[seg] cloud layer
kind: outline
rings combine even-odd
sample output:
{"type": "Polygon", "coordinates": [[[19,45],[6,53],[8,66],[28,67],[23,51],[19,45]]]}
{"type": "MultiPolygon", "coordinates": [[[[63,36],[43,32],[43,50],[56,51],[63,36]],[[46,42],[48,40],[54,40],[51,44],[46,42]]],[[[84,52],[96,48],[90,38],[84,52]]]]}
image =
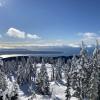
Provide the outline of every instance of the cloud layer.
{"type": "Polygon", "coordinates": [[[76,47],[80,47],[81,41],[84,41],[87,46],[89,47],[93,46],[96,42],[96,40],[98,40],[100,44],[100,35],[96,33],[91,32],[77,33],[79,35],[76,35],[78,39],[79,40],[72,40],[68,41],[64,39],[57,39],[53,40],[51,39],[49,40],[42,38],[36,34],[33,34],[27,33],[18,29],[11,27],[13,28],[9,28],[6,33],[7,35],[8,36],[4,44],[3,43],[2,41],[4,37],[6,35],[0,35],[1,40],[2,38],[1,42],[2,42],[1,44],[2,44],[0,48],[3,47],[3,48],[5,47],[9,48],[9,47],[11,48],[16,47],[20,47],[35,46],[65,46],[76,47]],[[14,38],[16,38],[14,42],[16,43],[13,43],[14,38]],[[8,38],[8,37],[12,37],[10,38],[8,38]]]}

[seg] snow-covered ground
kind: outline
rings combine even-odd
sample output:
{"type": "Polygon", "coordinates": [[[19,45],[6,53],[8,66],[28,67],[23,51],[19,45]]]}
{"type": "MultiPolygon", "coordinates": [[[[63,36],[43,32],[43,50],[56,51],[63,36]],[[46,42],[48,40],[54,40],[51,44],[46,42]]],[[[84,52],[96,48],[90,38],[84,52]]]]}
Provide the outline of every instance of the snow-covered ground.
{"type": "MultiPolygon", "coordinates": [[[[50,91],[52,92],[52,96],[50,97],[36,94],[35,97],[36,98],[31,99],[31,100],[66,100],[65,95],[66,86],[65,85],[65,81],[64,78],[61,82],[57,82],[57,81],[50,82],[50,91]]],[[[25,89],[24,91],[22,90],[18,87],[18,90],[19,100],[30,100],[30,97],[31,98],[31,96],[26,96],[24,93],[25,89]]],[[[13,88],[13,84],[15,81],[14,77],[12,76],[10,81],[9,79],[7,80],[8,82],[9,91],[13,88]]],[[[50,64],[46,64],[47,70],[49,77],[50,80],[51,73],[52,69],[51,71],[51,65],[50,64]]],[[[41,66],[41,64],[37,64],[38,70],[38,72],[41,66]]],[[[69,100],[79,100],[77,99],[74,97],[73,97],[69,100]]]]}

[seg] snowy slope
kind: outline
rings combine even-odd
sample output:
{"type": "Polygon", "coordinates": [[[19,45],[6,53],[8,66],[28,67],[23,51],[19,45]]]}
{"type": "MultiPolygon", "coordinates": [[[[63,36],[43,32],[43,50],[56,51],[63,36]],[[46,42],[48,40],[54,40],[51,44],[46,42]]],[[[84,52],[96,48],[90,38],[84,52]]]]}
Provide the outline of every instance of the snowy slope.
{"type": "MultiPolygon", "coordinates": [[[[63,78],[62,82],[58,82],[56,81],[50,82],[50,91],[52,91],[52,96],[50,97],[36,94],[35,97],[36,98],[31,99],[31,96],[29,96],[25,95],[23,90],[21,90],[18,86],[18,90],[19,100],[65,100],[66,99],[65,96],[65,92],[66,88],[65,84],[65,80],[63,78]]],[[[13,87],[13,82],[14,84],[15,80],[13,76],[11,76],[11,80],[7,79],[8,82],[9,92],[11,91],[13,87]]],[[[51,64],[46,64],[47,70],[49,77],[50,80],[51,72],[51,64]]],[[[41,64],[37,64],[38,70],[38,72],[41,66],[41,64]]],[[[76,98],[72,97],[71,100],[78,100],[76,98]]]]}

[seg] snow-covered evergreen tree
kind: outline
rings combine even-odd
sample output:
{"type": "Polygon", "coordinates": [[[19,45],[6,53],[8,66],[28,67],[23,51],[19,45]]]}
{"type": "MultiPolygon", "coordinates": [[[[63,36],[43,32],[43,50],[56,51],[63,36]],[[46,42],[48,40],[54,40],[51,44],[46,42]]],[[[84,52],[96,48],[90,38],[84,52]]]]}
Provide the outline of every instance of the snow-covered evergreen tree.
{"type": "Polygon", "coordinates": [[[32,80],[33,72],[34,69],[33,68],[32,58],[30,56],[27,60],[26,67],[25,65],[26,69],[27,81],[30,83],[28,84],[32,84],[32,80]]]}
{"type": "Polygon", "coordinates": [[[65,90],[66,95],[64,96],[66,96],[66,100],[70,100],[71,96],[70,90],[71,88],[71,83],[72,79],[71,81],[72,73],[71,68],[72,70],[71,66],[72,68],[71,63],[72,61],[69,59],[68,61],[67,59],[67,63],[63,66],[65,67],[64,70],[65,77],[66,81],[66,92],[65,90]]]}
{"type": "Polygon", "coordinates": [[[4,92],[6,90],[7,86],[5,75],[3,72],[2,73],[0,69],[0,90],[1,88],[4,92]]]}
{"type": "Polygon", "coordinates": [[[0,69],[0,99],[3,100],[2,98],[4,97],[4,93],[7,88],[7,84],[5,74],[3,72],[2,73],[0,69]]]}
{"type": "Polygon", "coordinates": [[[47,70],[45,64],[44,59],[42,59],[42,64],[40,69],[40,73],[38,73],[37,82],[36,80],[37,90],[38,92],[44,95],[50,95],[49,82],[49,78],[47,72],[47,70]]]}
{"type": "Polygon", "coordinates": [[[82,41],[81,52],[80,50],[80,55],[79,59],[75,59],[77,58],[75,57],[72,58],[71,69],[71,74],[72,72],[71,77],[71,82],[73,90],[75,90],[74,96],[80,99],[80,100],[84,100],[86,97],[87,90],[88,86],[87,88],[88,80],[86,79],[88,79],[87,75],[89,66],[88,58],[86,50],[83,42],[82,41]]]}
{"type": "Polygon", "coordinates": [[[57,80],[56,79],[55,75],[56,76],[55,74],[57,73],[55,73],[56,71],[56,64],[54,59],[52,59],[54,58],[50,59],[51,65],[51,71],[52,69],[51,74],[51,81],[57,80]]]}
{"type": "Polygon", "coordinates": [[[21,85],[23,83],[25,76],[24,77],[25,73],[25,69],[22,65],[22,63],[21,61],[19,66],[18,64],[18,67],[16,79],[18,84],[21,85]]]}
{"type": "Polygon", "coordinates": [[[56,80],[61,80],[62,78],[62,62],[61,58],[58,58],[57,62],[56,63],[56,69],[55,76],[56,80]]]}
{"type": "Polygon", "coordinates": [[[54,81],[55,79],[55,66],[57,65],[53,64],[51,66],[52,71],[51,76],[51,81],[54,81]]]}
{"type": "Polygon", "coordinates": [[[100,93],[100,60],[99,62],[100,58],[100,54],[98,41],[96,39],[96,46],[93,52],[93,56],[92,65],[92,72],[90,82],[90,99],[92,100],[96,100],[98,98],[99,100],[100,96],[99,97],[100,93]]]}
{"type": "Polygon", "coordinates": [[[24,83],[29,82],[27,83],[32,84],[32,78],[34,75],[33,76],[34,73],[33,72],[34,68],[33,70],[32,58],[31,57],[27,58],[27,62],[23,57],[22,60],[19,65],[18,68],[17,75],[17,79],[18,83],[24,83]]]}
{"type": "Polygon", "coordinates": [[[67,80],[66,86],[67,88],[65,92],[66,94],[66,100],[70,100],[71,96],[70,90],[71,88],[71,82],[69,74],[68,73],[67,80]]]}
{"type": "Polygon", "coordinates": [[[99,79],[98,75],[98,71],[94,65],[93,71],[91,75],[90,82],[89,81],[90,88],[88,89],[90,89],[89,94],[90,98],[89,96],[89,100],[97,100],[98,96],[98,90],[99,80],[97,79],[99,79]]]}
{"type": "Polygon", "coordinates": [[[9,95],[8,96],[9,99],[14,100],[18,100],[18,85],[16,81],[12,83],[12,87],[10,91],[11,91],[9,95]]]}
{"type": "Polygon", "coordinates": [[[36,81],[36,77],[37,71],[37,65],[36,61],[34,61],[33,68],[33,75],[32,75],[34,78],[34,83],[36,81]]]}

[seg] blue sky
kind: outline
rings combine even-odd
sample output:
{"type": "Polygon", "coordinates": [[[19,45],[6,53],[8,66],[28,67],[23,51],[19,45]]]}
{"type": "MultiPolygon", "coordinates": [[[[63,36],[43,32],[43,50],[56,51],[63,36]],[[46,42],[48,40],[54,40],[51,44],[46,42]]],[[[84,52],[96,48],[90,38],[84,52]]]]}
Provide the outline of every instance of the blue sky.
{"type": "Polygon", "coordinates": [[[61,45],[77,43],[82,40],[83,40],[88,43],[93,43],[95,39],[96,39],[100,40],[100,0],[0,0],[0,41],[1,43],[8,42],[13,42],[17,43],[18,42],[22,43],[24,42],[34,44],[46,44],[44,43],[50,44],[61,45]]]}

